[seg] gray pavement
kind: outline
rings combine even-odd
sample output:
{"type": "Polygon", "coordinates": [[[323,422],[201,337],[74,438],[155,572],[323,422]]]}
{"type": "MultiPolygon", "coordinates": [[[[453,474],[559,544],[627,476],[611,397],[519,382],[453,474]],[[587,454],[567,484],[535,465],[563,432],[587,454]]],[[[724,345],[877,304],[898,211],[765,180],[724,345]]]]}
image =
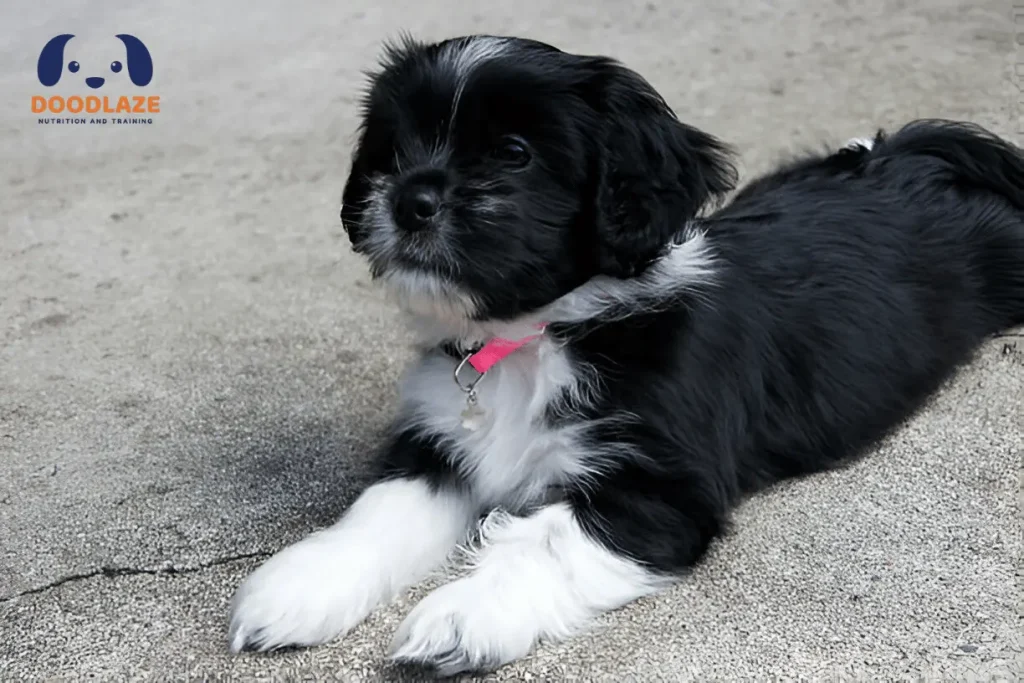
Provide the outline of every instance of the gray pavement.
{"type": "MultiPolygon", "coordinates": [[[[479,31],[528,35],[577,51],[615,55],[647,76],[687,120],[736,144],[748,176],[787,154],[929,115],[973,120],[1020,141],[1015,68],[1024,53],[1015,43],[1012,0],[902,0],[641,2],[521,0],[514,2],[290,2],[144,3],[63,1],[6,3],[0,10],[0,479],[0,680],[185,678],[394,680],[409,676],[380,664],[391,632],[426,586],[379,612],[345,639],[310,651],[231,657],[225,647],[227,604],[235,585],[266,555],[337,517],[363,484],[366,460],[394,402],[395,379],[408,354],[405,335],[349,248],[336,216],[356,120],[360,71],[373,65],[381,40],[406,28],[427,39],[479,31]],[[63,31],[105,40],[122,31],[142,36],[152,50],[162,110],[153,126],[100,127],[42,126],[28,110],[39,48],[63,31]]],[[[674,589],[606,616],[592,634],[551,646],[491,677],[500,680],[920,679],[1009,680],[1021,676],[1021,472],[1024,332],[995,339],[925,410],[862,462],[846,470],[780,486],[741,507],[734,533],[716,545],[707,562],[674,589]]]]}

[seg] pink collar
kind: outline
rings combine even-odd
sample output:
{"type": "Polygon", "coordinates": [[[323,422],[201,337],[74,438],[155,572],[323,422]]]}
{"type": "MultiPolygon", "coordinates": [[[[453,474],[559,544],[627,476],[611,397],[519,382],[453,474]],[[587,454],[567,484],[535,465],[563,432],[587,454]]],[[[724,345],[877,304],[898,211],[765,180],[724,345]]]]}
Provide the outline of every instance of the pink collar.
{"type": "Polygon", "coordinates": [[[455,368],[454,377],[456,384],[469,395],[471,402],[475,402],[475,387],[490,369],[507,357],[529,343],[543,336],[547,323],[542,323],[534,326],[539,332],[519,339],[511,339],[496,337],[490,340],[477,350],[462,358],[455,368]],[[469,380],[462,377],[461,372],[468,363],[478,374],[476,378],[469,380]]]}
{"type": "Polygon", "coordinates": [[[498,363],[527,344],[543,336],[547,323],[542,323],[535,326],[539,331],[534,334],[515,340],[498,337],[491,339],[481,348],[469,356],[464,362],[468,362],[481,376],[498,363]]]}
{"type": "Polygon", "coordinates": [[[462,427],[472,430],[480,428],[480,420],[486,416],[488,412],[480,406],[476,391],[476,387],[490,369],[514,352],[543,335],[547,324],[543,323],[535,326],[538,332],[518,339],[509,339],[498,337],[491,339],[478,350],[464,357],[454,368],[454,381],[466,395],[466,406],[460,415],[462,427]],[[476,378],[467,382],[460,376],[460,372],[468,364],[479,374],[476,378]]]}

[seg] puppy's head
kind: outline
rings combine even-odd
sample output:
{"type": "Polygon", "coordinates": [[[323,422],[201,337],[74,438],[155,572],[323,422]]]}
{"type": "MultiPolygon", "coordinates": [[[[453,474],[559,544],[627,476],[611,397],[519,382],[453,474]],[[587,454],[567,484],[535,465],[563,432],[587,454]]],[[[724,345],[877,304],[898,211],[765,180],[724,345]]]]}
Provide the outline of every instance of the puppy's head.
{"type": "Polygon", "coordinates": [[[374,276],[385,281],[409,311],[425,315],[468,320],[506,320],[546,305],[599,273],[621,278],[640,274],[703,205],[731,190],[736,179],[727,148],[714,138],[679,122],[660,95],[640,76],[608,58],[572,55],[527,39],[473,36],[427,45],[408,40],[388,48],[380,71],[373,75],[365,100],[361,133],[344,193],[341,217],[355,250],[367,256],[374,276]]]}

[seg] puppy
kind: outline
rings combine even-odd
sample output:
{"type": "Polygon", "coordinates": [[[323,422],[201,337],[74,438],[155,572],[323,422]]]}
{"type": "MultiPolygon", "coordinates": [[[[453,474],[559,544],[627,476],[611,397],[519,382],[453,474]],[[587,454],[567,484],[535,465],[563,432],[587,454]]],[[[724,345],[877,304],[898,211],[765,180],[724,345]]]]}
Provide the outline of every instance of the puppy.
{"type": "MultiPolygon", "coordinates": [[[[93,89],[100,89],[113,74],[119,74],[126,66],[131,82],[137,86],[145,86],[152,80],[153,66],[151,55],[143,42],[135,36],[128,34],[119,34],[115,36],[121,43],[121,49],[110,52],[114,59],[103,65],[91,64],[87,73],[92,74],[84,78],[85,85],[93,89]]],[[[75,36],[71,34],[61,34],[51,39],[44,45],[37,62],[37,75],[41,84],[48,87],[56,85],[61,79],[66,64],[67,70],[76,75],[83,66],[77,59],[68,59],[66,53],[68,44],[75,36]]]]}
{"type": "Polygon", "coordinates": [[[1024,321],[1024,157],[1011,145],[971,125],[924,121],[834,154],[803,159],[751,184],[720,212],[705,214],[736,182],[728,148],[713,137],[680,122],[656,91],[638,75],[608,58],[572,55],[531,40],[478,36],[425,45],[410,41],[391,47],[365,98],[361,133],[343,198],[342,219],[353,246],[406,312],[418,337],[421,354],[404,377],[397,415],[379,456],[380,476],[335,525],[283,550],[252,574],[234,597],[229,639],[233,651],[313,645],[345,633],[376,607],[442,565],[456,547],[469,540],[469,573],[426,596],[408,615],[394,638],[392,658],[433,667],[440,675],[487,669],[524,657],[538,641],[565,639],[599,615],[663,588],[700,559],[743,497],[782,479],[826,470],[859,454],[912,414],[988,335],[1024,321]]]}

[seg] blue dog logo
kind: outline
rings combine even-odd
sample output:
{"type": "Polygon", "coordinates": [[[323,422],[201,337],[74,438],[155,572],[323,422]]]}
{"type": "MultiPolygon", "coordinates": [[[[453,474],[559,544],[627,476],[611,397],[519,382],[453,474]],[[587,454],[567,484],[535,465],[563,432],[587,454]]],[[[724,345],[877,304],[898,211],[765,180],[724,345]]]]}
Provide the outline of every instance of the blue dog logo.
{"type": "MultiPolygon", "coordinates": [[[[96,73],[106,74],[106,69],[115,74],[126,68],[131,82],[137,86],[145,86],[150,83],[153,75],[153,64],[149,51],[141,40],[130,34],[119,34],[115,37],[122,42],[126,50],[125,64],[117,59],[102,67],[90,66],[85,82],[88,87],[95,89],[103,87],[107,77],[96,73]]],[[[71,74],[77,74],[84,66],[77,61],[70,61],[65,65],[64,60],[65,48],[69,41],[74,38],[74,34],[61,34],[48,41],[41,51],[37,65],[37,73],[39,81],[43,86],[52,87],[60,81],[65,67],[71,74]]]]}

